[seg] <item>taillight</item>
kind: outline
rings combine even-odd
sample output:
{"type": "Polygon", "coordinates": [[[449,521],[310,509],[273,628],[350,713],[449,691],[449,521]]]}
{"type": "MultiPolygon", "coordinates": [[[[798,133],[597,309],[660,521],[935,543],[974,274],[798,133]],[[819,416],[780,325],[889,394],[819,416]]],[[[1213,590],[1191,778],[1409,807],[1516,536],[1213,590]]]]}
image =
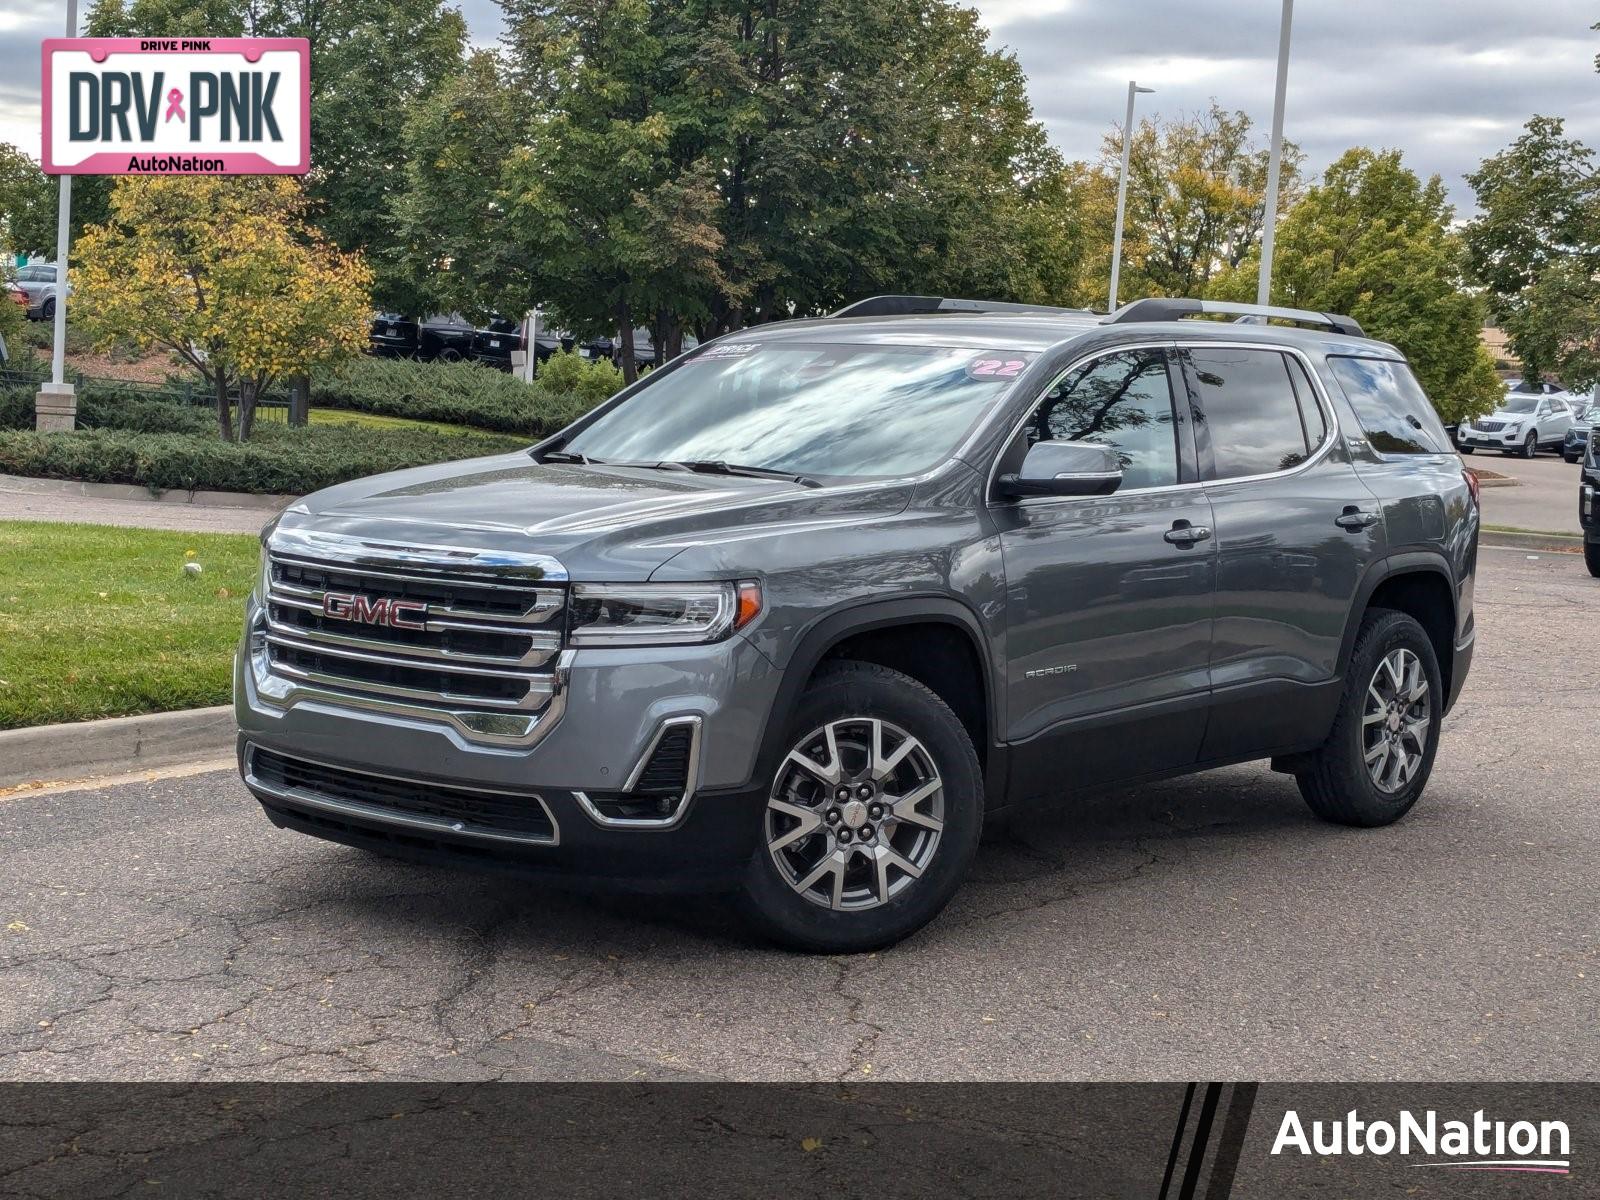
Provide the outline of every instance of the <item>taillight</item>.
{"type": "Polygon", "coordinates": [[[1463,465],[1462,474],[1468,488],[1474,506],[1481,508],[1480,497],[1480,482],[1475,473],[1463,465]]]}

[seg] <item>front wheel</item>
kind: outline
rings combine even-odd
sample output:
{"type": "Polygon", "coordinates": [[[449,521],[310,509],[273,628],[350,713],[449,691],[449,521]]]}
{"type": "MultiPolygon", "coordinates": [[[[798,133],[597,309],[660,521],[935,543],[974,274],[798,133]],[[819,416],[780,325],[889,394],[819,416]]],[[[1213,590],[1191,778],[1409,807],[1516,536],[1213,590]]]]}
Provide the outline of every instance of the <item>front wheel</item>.
{"type": "Polygon", "coordinates": [[[748,867],[741,893],[742,908],[765,934],[784,945],[811,952],[850,953],[873,950],[900,941],[933,919],[956,892],[975,855],[983,824],[982,776],[972,741],[958,718],[935,693],[909,676],[875,664],[845,662],[825,669],[803,693],[769,787],[759,844],[748,867]]]}
{"type": "Polygon", "coordinates": [[[1463,455],[1471,455],[1475,452],[1475,448],[1471,446],[1463,445],[1459,447],[1459,452],[1463,455]]]}
{"type": "Polygon", "coordinates": [[[1523,444],[1520,452],[1523,459],[1532,459],[1536,456],[1537,450],[1537,431],[1530,431],[1527,436],[1523,444]]]}
{"type": "Polygon", "coordinates": [[[1309,756],[1296,777],[1302,795],[1315,814],[1333,823],[1369,827],[1391,824],[1411,809],[1426,786],[1436,753],[1443,707],[1441,678],[1433,646],[1422,626],[1411,615],[1377,608],[1366,615],[1353,650],[1339,711],[1327,741],[1309,756]]]}
{"type": "Polygon", "coordinates": [[[1570,465],[1578,461],[1578,456],[1563,451],[1562,455],[1563,461],[1570,465]]]}
{"type": "Polygon", "coordinates": [[[47,299],[42,306],[41,314],[43,320],[50,321],[54,319],[56,308],[56,301],[53,297],[47,299]]]}
{"type": "Polygon", "coordinates": [[[1585,563],[1592,577],[1600,577],[1600,542],[1593,542],[1586,540],[1584,544],[1584,555],[1585,563]]]}

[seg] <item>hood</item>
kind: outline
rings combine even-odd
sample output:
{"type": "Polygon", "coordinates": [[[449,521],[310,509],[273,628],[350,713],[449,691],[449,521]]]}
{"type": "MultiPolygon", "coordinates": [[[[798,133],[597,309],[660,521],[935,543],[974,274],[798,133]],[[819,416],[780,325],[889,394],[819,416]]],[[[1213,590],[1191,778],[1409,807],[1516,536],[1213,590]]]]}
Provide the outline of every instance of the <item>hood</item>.
{"type": "Polygon", "coordinates": [[[547,554],[560,560],[573,580],[641,580],[683,548],[686,539],[702,540],[720,530],[754,526],[815,528],[818,524],[858,522],[865,512],[899,512],[910,498],[909,484],[811,488],[781,480],[575,464],[541,464],[520,452],[404,470],[341,484],[304,498],[285,510],[277,528],[416,545],[547,554]]]}

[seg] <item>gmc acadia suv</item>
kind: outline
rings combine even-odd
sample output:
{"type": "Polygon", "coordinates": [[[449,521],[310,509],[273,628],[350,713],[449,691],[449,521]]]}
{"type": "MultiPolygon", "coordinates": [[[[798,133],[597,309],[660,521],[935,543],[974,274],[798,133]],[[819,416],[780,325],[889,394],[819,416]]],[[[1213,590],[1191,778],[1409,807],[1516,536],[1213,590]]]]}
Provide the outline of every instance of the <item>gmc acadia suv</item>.
{"type": "Polygon", "coordinates": [[[886,946],[934,918],[967,874],[985,822],[1046,797],[1269,757],[1323,819],[1361,827],[1391,823],[1412,808],[1430,776],[1442,718],[1461,690],[1474,647],[1473,588],[1479,521],[1476,489],[1401,354],[1341,316],[1194,301],[1142,300],[1111,316],[931,297],[874,297],[829,318],[752,327],[698,347],[528,451],[415,469],[333,487],[294,504],[270,527],[236,672],[242,777],[276,825],[376,851],[636,886],[733,890],[768,935],[802,949],[839,952],[886,946]],[[1247,324],[1177,318],[1243,312],[1247,324]]]}

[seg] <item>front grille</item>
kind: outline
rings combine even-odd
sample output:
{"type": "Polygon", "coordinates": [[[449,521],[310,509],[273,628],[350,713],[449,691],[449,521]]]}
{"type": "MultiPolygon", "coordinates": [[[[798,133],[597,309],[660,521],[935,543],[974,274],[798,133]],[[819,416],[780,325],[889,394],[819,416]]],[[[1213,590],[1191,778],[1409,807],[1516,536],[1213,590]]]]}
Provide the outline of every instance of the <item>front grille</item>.
{"type": "Polygon", "coordinates": [[[561,686],[556,664],[564,643],[566,589],[560,584],[519,574],[496,575],[492,566],[419,565],[398,559],[393,565],[368,555],[348,565],[274,547],[270,548],[263,642],[265,667],[271,674],[328,699],[348,695],[359,708],[382,704],[441,710],[465,730],[491,729],[488,740],[525,740],[533,720],[509,727],[482,714],[515,714],[532,719],[545,710],[561,686]],[[393,602],[405,602],[404,610],[388,610],[393,602]]]}
{"type": "Polygon", "coordinates": [[[457,834],[553,843],[558,839],[555,823],[539,796],[453,787],[350,770],[254,747],[249,751],[248,770],[251,781],[278,799],[305,804],[312,808],[381,821],[388,820],[457,834]]]}
{"type": "Polygon", "coordinates": [[[1473,428],[1481,432],[1500,432],[1504,427],[1505,421],[1478,420],[1473,423],[1473,428]]]}

